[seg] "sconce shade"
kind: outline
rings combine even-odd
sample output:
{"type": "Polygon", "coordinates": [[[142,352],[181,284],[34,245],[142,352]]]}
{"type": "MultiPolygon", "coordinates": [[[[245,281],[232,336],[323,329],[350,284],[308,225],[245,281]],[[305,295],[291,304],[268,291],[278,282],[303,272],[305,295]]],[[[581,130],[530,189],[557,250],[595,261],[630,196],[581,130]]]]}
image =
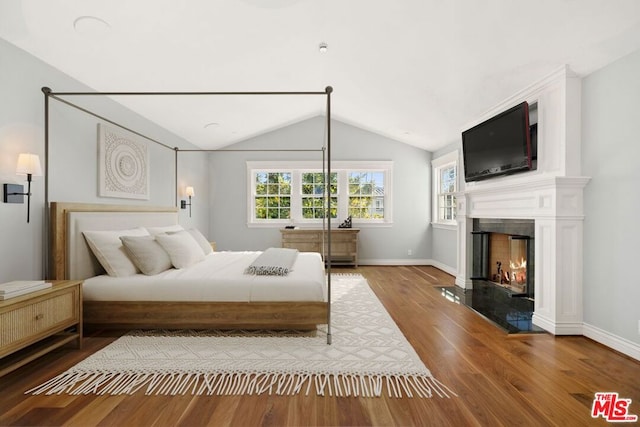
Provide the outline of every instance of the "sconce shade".
{"type": "Polygon", "coordinates": [[[26,153],[19,154],[16,170],[16,175],[26,175],[27,177],[28,186],[27,193],[23,192],[23,186],[6,184],[4,186],[4,203],[23,203],[23,196],[27,196],[27,223],[30,223],[30,214],[31,184],[33,176],[42,176],[42,169],[38,155],[26,153]]]}
{"type": "Polygon", "coordinates": [[[19,154],[16,172],[17,175],[23,175],[42,176],[42,170],[39,158],[37,154],[24,153],[19,154]]]}
{"type": "Polygon", "coordinates": [[[185,192],[186,196],[191,197],[195,196],[194,187],[190,186],[187,186],[185,190],[185,192]]]}

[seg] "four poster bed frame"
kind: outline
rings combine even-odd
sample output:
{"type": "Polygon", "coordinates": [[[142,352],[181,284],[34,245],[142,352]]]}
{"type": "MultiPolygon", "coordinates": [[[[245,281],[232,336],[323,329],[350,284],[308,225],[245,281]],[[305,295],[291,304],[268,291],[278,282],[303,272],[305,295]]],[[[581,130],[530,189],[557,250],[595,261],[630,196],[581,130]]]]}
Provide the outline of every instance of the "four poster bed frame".
{"type": "MultiPolygon", "coordinates": [[[[190,152],[261,151],[322,151],[323,174],[331,175],[331,98],[332,89],[329,85],[323,92],[56,92],[46,87],[42,88],[45,98],[45,209],[50,220],[45,225],[45,244],[44,263],[48,278],[54,280],[79,279],[70,275],[70,264],[75,263],[75,253],[70,253],[72,231],[68,221],[71,214],[82,212],[120,214],[128,212],[155,214],[175,213],[177,222],[178,184],[178,155],[181,151],[190,152]],[[79,106],[62,97],[67,96],[118,96],[123,95],[183,95],[212,96],[223,95],[326,95],[326,110],[325,145],[319,150],[281,150],[273,149],[251,150],[184,150],[169,146],[79,106]],[[53,99],[174,151],[175,155],[175,182],[174,207],[153,207],[146,205],[118,205],[54,202],[49,201],[49,99],[53,99]]],[[[325,258],[327,278],[327,302],[298,301],[294,302],[268,302],[134,301],[83,301],[83,322],[92,327],[192,329],[315,329],[318,324],[327,324],[327,344],[331,344],[331,223],[328,193],[325,185],[324,199],[326,216],[323,220],[323,229],[326,233],[327,254],[325,258]]]]}

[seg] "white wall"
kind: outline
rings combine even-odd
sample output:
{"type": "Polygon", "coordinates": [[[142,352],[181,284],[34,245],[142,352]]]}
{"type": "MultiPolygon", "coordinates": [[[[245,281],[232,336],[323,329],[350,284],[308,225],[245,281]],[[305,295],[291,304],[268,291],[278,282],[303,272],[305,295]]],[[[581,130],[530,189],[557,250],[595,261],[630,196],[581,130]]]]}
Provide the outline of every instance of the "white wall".
{"type": "MultiPolygon", "coordinates": [[[[431,186],[430,167],[431,153],[337,121],[332,121],[332,160],[394,160],[393,177],[393,226],[380,228],[362,227],[359,237],[359,257],[362,261],[377,263],[422,263],[431,258],[430,197],[431,186]],[[413,250],[413,256],[408,256],[408,249],[413,250]]],[[[237,250],[246,249],[261,250],[270,246],[280,246],[280,233],[278,228],[263,229],[257,228],[247,228],[246,160],[308,160],[321,159],[321,153],[256,153],[214,153],[211,157],[211,177],[212,181],[211,206],[211,232],[220,249],[237,250]]],[[[257,137],[237,144],[232,148],[297,148],[312,149],[321,148],[323,143],[325,117],[316,117],[257,137]]]]}
{"type": "MultiPolygon", "coordinates": [[[[147,204],[157,206],[174,205],[175,184],[174,165],[174,151],[150,143],[151,198],[147,201],[97,197],[97,119],[51,99],[50,104],[50,132],[49,201],[61,201],[118,204],[147,204]]],[[[44,163],[44,96],[41,89],[44,85],[55,91],[90,91],[90,89],[27,53],[0,39],[0,91],[2,98],[0,105],[0,183],[24,183],[23,178],[15,175],[17,157],[20,152],[36,152],[44,163]]],[[[43,178],[37,178],[32,187],[31,223],[26,224],[26,204],[7,204],[0,202],[0,282],[13,280],[43,278],[44,189],[43,178]]],[[[183,153],[179,160],[178,184],[186,182],[200,190],[194,205],[194,217],[189,219],[185,211],[181,211],[181,222],[187,226],[196,226],[208,235],[208,181],[207,154],[200,154],[197,158],[183,153]]],[[[168,144],[185,148],[193,148],[190,144],[111,100],[102,97],[82,100],[83,105],[98,109],[97,113],[168,144]]]]}
{"type": "Polygon", "coordinates": [[[640,50],[584,78],[582,84],[582,169],[584,174],[591,177],[591,181],[585,189],[584,198],[586,216],[584,224],[584,319],[589,334],[613,334],[621,345],[632,343],[640,344],[640,281],[637,270],[640,239],[640,199],[638,195],[640,190],[640,134],[638,130],[640,121],[640,50]]]}

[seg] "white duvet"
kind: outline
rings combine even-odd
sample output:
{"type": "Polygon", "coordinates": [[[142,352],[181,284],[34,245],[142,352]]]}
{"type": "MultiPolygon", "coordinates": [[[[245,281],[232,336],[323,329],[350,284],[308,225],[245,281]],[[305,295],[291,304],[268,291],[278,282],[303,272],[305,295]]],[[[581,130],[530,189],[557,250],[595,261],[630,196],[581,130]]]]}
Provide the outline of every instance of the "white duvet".
{"type": "Polygon", "coordinates": [[[300,252],[291,272],[286,276],[260,276],[244,274],[245,270],[262,252],[215,252],[206,256],[203,261],[184,269],[171,269],[154,276],[139,274],[127,277],[113,277],[104,275],[86,279],[83,286],[83,298],[87,301],[216,301],[220,302],[279,301],[327,301],[327,295],[323,261],[318,253],[300,252]]]}

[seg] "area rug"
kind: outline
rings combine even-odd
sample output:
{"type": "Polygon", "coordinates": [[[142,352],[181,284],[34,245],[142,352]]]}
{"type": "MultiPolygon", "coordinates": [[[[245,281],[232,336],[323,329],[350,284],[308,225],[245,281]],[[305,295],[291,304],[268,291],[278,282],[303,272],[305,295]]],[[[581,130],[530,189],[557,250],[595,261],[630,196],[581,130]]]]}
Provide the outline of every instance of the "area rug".
{"type": "Polygon", "coordinates": [[[450,397],[456,394],[432,376],[362,276],[357,274],[343,275],[332,275],[332,345],[327,344],[327,325],[321,325],[316,332],[276,331],[251,332],[247,331],[132,331],[60,375],[25,393],[31,394],[110,395],[133,394],[143,390],[146,395],[242,395],[249,394],[304,395],[378,397],[385,394],[391,397],[450,397]]]}

